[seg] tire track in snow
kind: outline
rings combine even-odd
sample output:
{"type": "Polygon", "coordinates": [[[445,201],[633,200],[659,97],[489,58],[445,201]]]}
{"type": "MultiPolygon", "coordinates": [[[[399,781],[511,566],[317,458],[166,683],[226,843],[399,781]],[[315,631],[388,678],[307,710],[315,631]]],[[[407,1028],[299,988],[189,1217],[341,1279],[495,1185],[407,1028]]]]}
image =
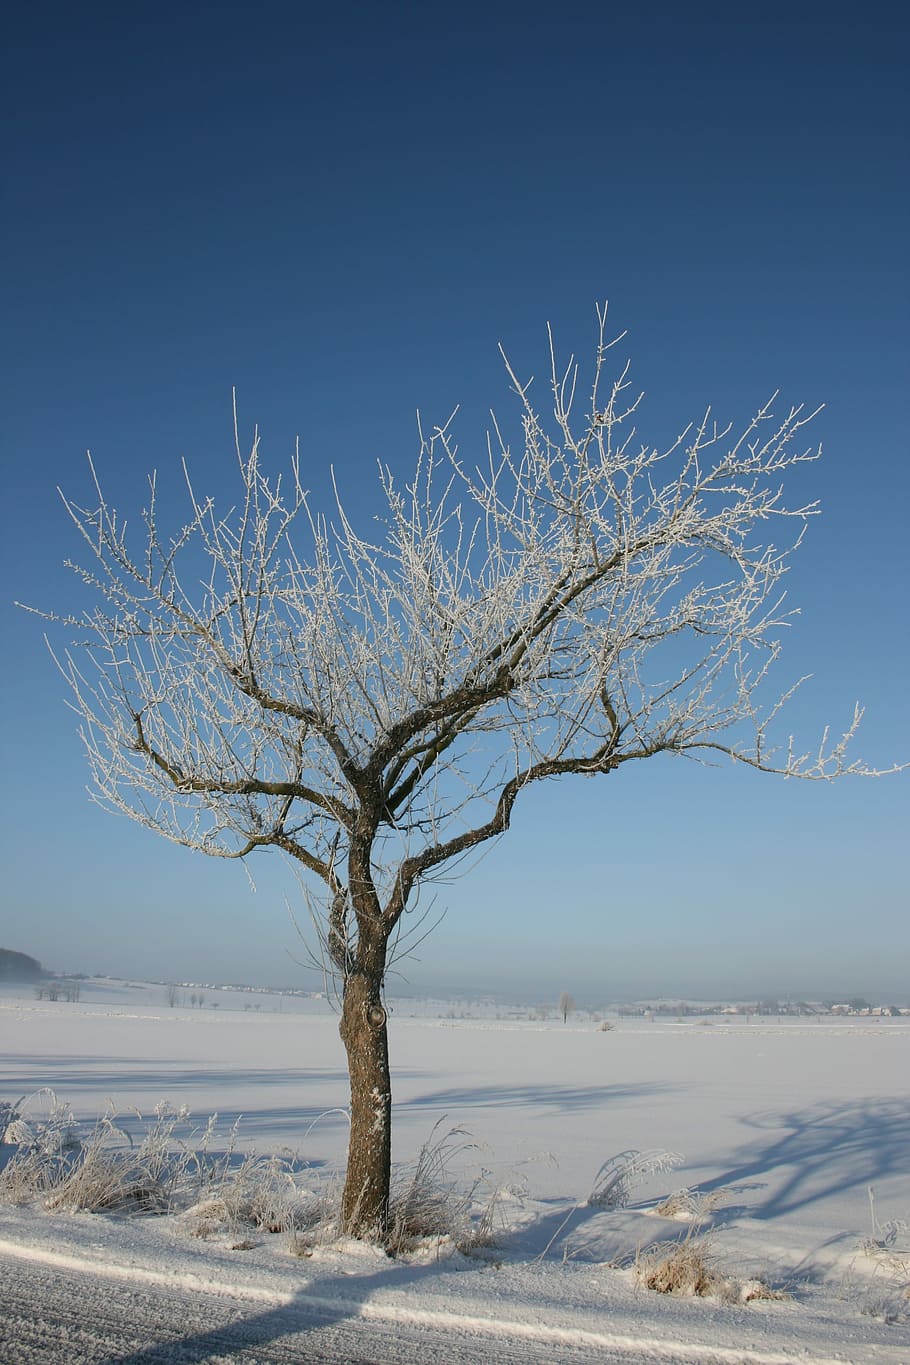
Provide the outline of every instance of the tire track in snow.
{"type": "MultiPolygon", "coordinates": [[[[608,1361],[621,1365],[639,1365],[649,1361],[661,1365],[793,1365],[796,1353],[695,1343],[635,1334],[566,1327],[431,1308],[411,1307],[308,1292],[303,1282],[297,1292],[240,1282],[227,1282],[184,1271],[163,1271],[145,1266],[116,1266],[49,1249],[26,1247],[0,1238],[0,1254],[25,1263],[104,1282],[117,1281],[140,1289],[161,1290],[173,1301],[173,1313],[152,1312],[144,1331],[147,1342],[169,1317],[182,1333],[187,1325],[186,1299],[197,1305],[201,1295],[220,1302],[235,1301],[273,1310],[286,1321],[286,1330],[269,1343],[242,1343],[250,1328],[243,1318],[208,1329],[216,1353],[200,1356],[178,1338],[151,1348],[141,1347],[142,1324],[134,1322],[119,1323],[133,1340],[123,1343],[131,1354],[119,1357],[69,1354],[76,1341],[70,1338],[66,1361],[186,1361],[219,1359],[217,1336],[222,1336],[231,1361],[358,1361],[342,1344],[329,1345],[329,1355],[313,1354],[318,1337],[361,1332],[360,1349],[371,1349],[379,1343],[364,1330],[379,1328],[383,1331],[383,1354],[361,1358],[365,1365],[381,1365],[435,1358],[464,1363],[486,1360],[494,1341],[498,1361],[608,1361]],[[305,1355],[293,1343],[303,1331],[308,1336],[305,1355]],[[401,1329],[411,1329],[416,1340],[400,1340],[401,1329]],[[421,1356],[409,1354],[419,1340],[421,1356]]],[[[75,1313],[68,1314],[69,1330],[84,1316],[89,1330],[106,1330],[97,1320],[98,1296],[76,1294],[75,1313]]],[[[845,1365],[848,1356],[819,1356],[804,1348],[797,1352],[800,1365],[845,1365]]],[[[30,1353],[3,1358],[3,1365],[32,1365],[61,1358],[30,1353]]],[[[119,1324],[116,1313],[106,1325],[111,1334],[119,1324]]],[[[129,1298],[128,1309],[131,1316],[140,1306],[129,1298]]],[[[107,1296],[104,1309],[110,1314],[112,1301],[107,1296]]],[[[48,1303],[49,1317],[56,1306],[48,1303]]],[[[21,1319],[20,1330],[29,1339],[21,1319]]]]}

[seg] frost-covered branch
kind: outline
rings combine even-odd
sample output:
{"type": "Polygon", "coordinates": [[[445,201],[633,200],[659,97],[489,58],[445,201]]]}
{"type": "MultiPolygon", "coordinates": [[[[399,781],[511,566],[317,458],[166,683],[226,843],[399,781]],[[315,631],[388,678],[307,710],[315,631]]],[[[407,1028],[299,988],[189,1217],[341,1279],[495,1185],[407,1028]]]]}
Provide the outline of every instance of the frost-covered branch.
{"type": "Polygon", "coordinates": [[[245,859],[261,847],[278,847],[316,877],[325,892],[327,954],[343,975],[353,970],[361,947],[391,933],[418,886],[507,828],[521,790],[549,776],[614,772],[630,761],[672,752],[703,760],[720,755],[764,771],[816,780],[869,771],[848,755],[859,711],[841,738],[806,752],[778,733],[782,696],[768,681],[790,618],[782,581],[816,504],[788,506],[782,486],[788,470],[818,456],[801,442],[811,414],[796,406],[775,416],[776,396],[739,430],[706,413],[661,450],[638,435],[641,396],[630,389],[628,362],[608,373],[612,349],[602,308],[592,374],[584,384],[574,358],[561,365],[551,337],[547,413],[505,359],[521,420],[515,441],[495,418],[482,458],[471,461],[455,445],[452,420],[421,437],[414,477],[401,486],[389,468],[379,468],[382,525],[371,539],[356,528],[338,491],[330,516],[312,510],[295,454],[287,480],[263,472],[258,432],[247,456],[236,443],[241,499],[225,514],[184,475],[190,515],[168,534],[154,476],[138,543],[106,499],[92,465],[94,500],[88,507],[63,499],[88,553],[88,567],[75,567],[94,604],[81,616],[61,618],[76,632],[75,646],[58,660],[79,716],[97,800],[179,842],[218,856],[245,859]]]}

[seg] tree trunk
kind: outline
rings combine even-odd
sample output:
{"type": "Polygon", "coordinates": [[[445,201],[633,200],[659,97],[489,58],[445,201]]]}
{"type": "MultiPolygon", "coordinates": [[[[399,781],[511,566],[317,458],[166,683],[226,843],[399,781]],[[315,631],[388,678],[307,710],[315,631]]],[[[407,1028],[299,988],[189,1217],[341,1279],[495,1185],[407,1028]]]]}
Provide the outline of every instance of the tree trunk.
{"type": "Polygon", "coordinates": [[[346,981],[340,1031],[346,1049],[350,1083],[351,1121],[347,1170],[342,1202],[342,1224],[346,1234],[365,1240],[383,1240],[387,1232],[391,1165],[391,1094],[386,1015],[381,999],[382,971],[367,972],[355,969],[346,981]]]}

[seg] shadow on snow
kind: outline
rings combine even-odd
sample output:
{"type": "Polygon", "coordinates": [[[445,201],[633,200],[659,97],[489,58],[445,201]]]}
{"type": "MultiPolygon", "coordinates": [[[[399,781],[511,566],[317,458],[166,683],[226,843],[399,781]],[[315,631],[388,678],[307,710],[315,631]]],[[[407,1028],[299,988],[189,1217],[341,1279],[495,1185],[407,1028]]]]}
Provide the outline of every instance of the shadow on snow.
{"type": "Polygon", "coordinates": [[[761,1112],[742,1121],[759,1136],[732,1156],[730,1166],[720,1174],[699,1187],[706,1193],[723,1187],[757,1187],[749,1182],[760,1182],[770,1192],[747,1209],[750,1217],[765,1220],[796,1212],[818,1201],[895,1176],[906,1175],[910,1159],[910,1101],[886,1099],[847,1104],[820,1104],[803,1111],[761,1112]]]}

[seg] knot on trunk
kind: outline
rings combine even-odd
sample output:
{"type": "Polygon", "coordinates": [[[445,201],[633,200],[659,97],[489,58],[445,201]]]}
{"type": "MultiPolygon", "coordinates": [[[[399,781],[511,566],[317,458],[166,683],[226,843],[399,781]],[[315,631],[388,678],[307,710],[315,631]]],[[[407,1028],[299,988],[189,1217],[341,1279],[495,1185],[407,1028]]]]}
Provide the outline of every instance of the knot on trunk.
{"type": "Polygon", "coordinates": [[[367,1005],[366,1010],[366,1015],[367,1021],[371,1028],[378,1029],[382,1028],[385,1024],[387,1019],[387,1013],[384,1007],[378,1002],[374,1002],[367,1005]]]}

